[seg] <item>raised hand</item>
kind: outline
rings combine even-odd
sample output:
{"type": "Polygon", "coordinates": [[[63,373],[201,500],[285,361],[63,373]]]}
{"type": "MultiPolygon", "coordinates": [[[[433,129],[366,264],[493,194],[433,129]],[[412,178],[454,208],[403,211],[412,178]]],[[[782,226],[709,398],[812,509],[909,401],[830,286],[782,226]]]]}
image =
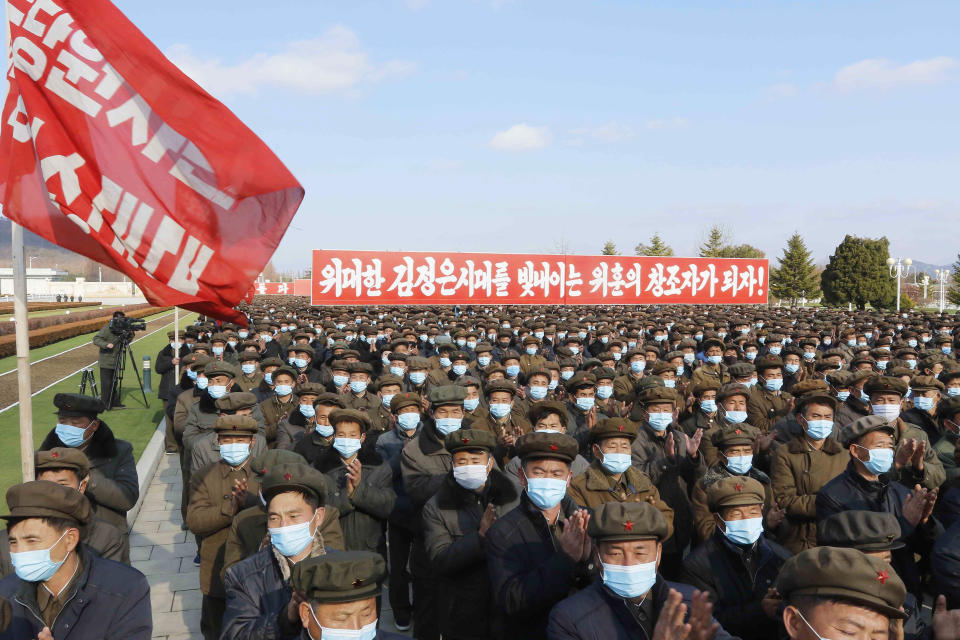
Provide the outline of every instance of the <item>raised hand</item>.
{"type": "Polygon", "coordinates": [[[652,640],[686,640],[692,629],[691,625],[684,622],[687,607],[682,601],[682,595],[674,589],[670,589],[666,600],[660,610],[656,626],[653,631],[652,640]]]}

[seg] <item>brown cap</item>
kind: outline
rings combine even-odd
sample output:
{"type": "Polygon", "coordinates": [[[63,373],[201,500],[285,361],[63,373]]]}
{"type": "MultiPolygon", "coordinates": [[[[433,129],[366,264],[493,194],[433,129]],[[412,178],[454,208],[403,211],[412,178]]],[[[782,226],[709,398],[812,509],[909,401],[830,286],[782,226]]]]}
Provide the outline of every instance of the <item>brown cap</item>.
{"type": "Polygon", "coordinates": [[[727,476],[709,485],[706,490],[708,506],[711,511],[715,512],[723,508],[737,506],[763,504],[765,499],[765,491],[763,485],[756,479],[744,476],[727,476]]]}
{"type": "Polygon", "coordinates": [[[447,435],[444,440],[444,445],[447,451],[452,454],[458,451],[465,450],[470,450],[483,449],[489,452],[493,452],[497,445],[497,439],[492,433],[486,430],[474,429],[462,429],[447,435]]]}
{"type": "Polygon", "coordinates": [[[297,386],[293,392],[299,397],[306,395],[316,395],[318,396],[326,392],[326,388],[322,384],[314,382],[307,382],[297,386]]]}
{"type": "Polygon", "coordinates": [[[82,479],[89,474],[90,468],[89,460],[85,453],[76,448],[56,447],[49,450],[37,452],[35,465],[37,474],[44,470],[55,469],[74,469],[82,479]]]}
{"type": "Polygon", "coordinates": [[[579,447],[577,441],[571,436],[564,434],[532,432],[521,436],[516,443],[517,453],[523,462],[528,460],[549,458],[561,460],[571,464],[578,454],[579,447]]]}
{"type": "Polygon", "coordinates": [[[906,393],[908,384],[899,378],[887,376],[874,376],[865,383],[863,388],[865,393],[869,396],[875,393],[895,393],[903,397],[906,393]]]}
{"type": "Polygon", "coordinates": [[[711,443],[718,449],[722,450],[728,447],[739,445],[752,445],[756,442],[759,432],[755,427],[746,423],[738,424],[721,424],[716,428],[712,430],[711,439],[711,443]]]}
{"type": "Polygon", "coordinates": [[[495,380],[490,382],[485,386],[484,393],[487,398],[494,392],[506,392],[511,394],[511,396],[515,396],[517,392],[517,388],[514,382],[505,379],[503,380],[495,380]]]}
{"type": "Polygon", "coordinates": [[[447,405],[455,405],[462,406],[467,394],[465,387],[453,385],[444,385],[431,388],[428,393],[428,399],[432,408],[447,405]]]}
{"type": "Polygon", "coordinates": [[[904,584],[890,565],[877,558],[869,556],[856,549],[829,547],[817,547],[803,551],[788,559],[781,569],[775,587],[788,603],[794,596],[812,596],[851,602],[877,611],[892,618],[905,619],[908,615],[900,610],[905,600],[906,590],[904,584]]]}
{"type": "Polygon", "coordinates": [[[391,412],[396,413],[401,409],[406,407],[413,406],[417,407],[418,411],[422,409],[422,402],[421,397],[419,394],[412,392],[403,392],[397,394],[391,399],[390,406],[391,412]]]}
{"type": "Polygon", "coordinates": [[[535,403],[528,409],[527,416],[531,424],[535,426],[538,421],[546,415],[551,413],[558,414],[562,422],[566,424],[568,416],[565,404],[558,401],[545,400],[540,402],[535,403]]]}
{"type": "Polygon", "coordinates": [[[628,438],[631,442],[635,440],[637,436],[638,430],[636,423],[623,418],[608,418],[600,421],[590,433],[592,443],[598,443],[607,438],[619,437],[628,438]]]}
{"type": "Polygon", "coordinates": [[[367,413],[352,409],[336,409],[330,413],[328,418],[332,426],[336,427],[336,425],[342,422],[355,422],[359,424],[364,432],[368,431],[371,426],[371,421],[367,413]]]}
{"type": "Polygon", "coordinates": [[[652,505],[646,502],[606,502],[595,509],[588,524],[588,534],[597,541],[620,541],[653,539],[662,541],[668,536],[669,528],[664,515],[652,505]]]}
{"type": "Polygon", "coordinates": [[[223,433],[241,435],[253,435],[257,433],[259,429],[258,425],[255,419],[250,416],[244,415],[227,415],[217,418],[214,424],[214,430],[219,434],[223,433]]]}
{"type": "Polygon", "coordinates": [[[899,541],[901,534],[901,528],[895,514],[888,512],[876,512],[861,510],[852,510],[835,513],[817,523],[817,541],[819,546],[850,547],[865,552],[873,552],[899,549],[904,547],[904,543],[899,541]]]}
{"type": "Polygon", "coordinates": [[[719,403],[728,398],[738,395],[742,396],[748,400],[751,396],[750,390],[746,385],[739,383],[728,383],[721,386],[720,390],[718,391],[716,401],[719,403]]]}
{"type": "Polygon", "coordinates": [[[90,520],[91,507],[86,497],[75,489],[46,481],[32,481],[12,486],[7,490],[6,499],[10,514],[0,518],[7,520],[36,517],[41,518],[48,517],[65,519],[83,526],[90,520]]]}
{"type": "Polygon", "coordinates": [[[236,367],[230,363],[225,361],[218,361],[214,360],[207,364],[204,369],[204,374],[209,378],[218,375],[224,375],[234,379],[237,375],[236,367]]]}
{"type": "Polygon", "coordinates": [[[309,493],[318,499],[320,506],[325,504],[327,492],[326,480],[324,474],[311,466],[305,462],[282,463],[276,464],[263,476],[261,483],[261,492],[264,499],[268,502],[278,494],[293,491],[300,491],[309,493]]]}
{"type": "Polygon", "coordinates": [[[912,378],[909,386],[915,391],[923,391],[936,390],[940,392],[941,394],[945,392],[945,385],[933,376],[916,376],[912,378]]]}
{"type": "Polygon", "coordinates": [[[271,469],[277,465],[285,463],[297,463],[306,464],[305,458],[301,455],[292,451],[281,449],[270,449],[265,452],[255,457],[251,463],[251,471],[256,475],[261,478],[267,474],[271,469]]]}
{"type": "Polygon", "coordinates": [[[838,436],[839,441],[846,447],[864,435],[873,431],[880,430],[884,430],[895,434],[895,427],[884,417],[877,415],[869,415],[861,417],[840,429],[838,436]]]}
{"type": "Polygon", "coordinates": [[[232,392],[216,400],[215,404],[217,408],[222,411],[234,411],[252,408],[258,404],[257,397],[251,392],[232,392]]]}
{"type": "Polygon", "coordinates": [[[347,551],[306,559],[294,565],[291,578],[291,585],[294,590],[304,596],[309,602],[332,603],[350,602],[377,597],[380,593],[380,585],[386,575],[386,566],[381,554],[364,551],[347,551]]]}
{"type": "Polygon", "coordinates": [[[658,402],[670,402],[677,405],[677,395],[675,390],[660,386],[651,386],[639,392],[637,397],[639,402],[643,405],[658,402]]]}

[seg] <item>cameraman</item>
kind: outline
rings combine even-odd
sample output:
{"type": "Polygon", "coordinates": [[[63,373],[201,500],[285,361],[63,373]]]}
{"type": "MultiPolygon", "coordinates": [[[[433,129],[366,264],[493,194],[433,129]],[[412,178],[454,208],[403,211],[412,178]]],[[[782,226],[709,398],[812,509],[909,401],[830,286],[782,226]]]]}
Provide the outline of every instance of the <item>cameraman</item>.
{"type": "Polygon", "coordinates": [[[118,388],[111,396],[114,386],[115,370],[118,364],[121,342],[126,337],[127,329],[127,320],[124,312],[115,310],[110,322],[95,335],[92,341],[99,349],[99,360],[101,391],[101,398],[107,409],[125,407],[120,401],[118,388]]]}

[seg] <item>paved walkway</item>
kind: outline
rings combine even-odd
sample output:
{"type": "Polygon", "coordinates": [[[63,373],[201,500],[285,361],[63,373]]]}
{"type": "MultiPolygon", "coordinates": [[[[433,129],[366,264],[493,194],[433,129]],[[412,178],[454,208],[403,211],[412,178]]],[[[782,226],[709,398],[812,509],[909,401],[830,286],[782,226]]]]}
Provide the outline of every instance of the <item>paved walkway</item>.
{"type": "Polygon", "coordinates": [[[197,550],[191,534],[181,529],[182,520],[179,509],[182,484],[178,456],[164,455],[150,484],[140,512],[132,529],[130,540],[132,565],[146,575],[150,584],[153,611],[154,639],[179,640],[202,640],[200,625],[201,593],[199,589],[198,568],[192,563],[197,550]]]}

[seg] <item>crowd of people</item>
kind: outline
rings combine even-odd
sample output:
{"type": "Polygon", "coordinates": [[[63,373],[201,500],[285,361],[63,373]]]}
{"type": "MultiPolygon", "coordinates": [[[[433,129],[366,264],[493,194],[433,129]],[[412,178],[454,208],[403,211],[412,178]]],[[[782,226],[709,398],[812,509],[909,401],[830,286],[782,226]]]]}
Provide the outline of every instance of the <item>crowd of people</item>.
{"type": "MultiPolygon", "coordinates": [[[[960,322],[949,315],[755,307],[624,307],[312,308],[295,298],[268,298],[244,309],[251,322],[244,327],[203,320],[174,334],[156,360],[167,424],[166,453],[179,456],[183,476],[182,519],[197,545],[204,639],[397,638],[379,612],[389,602],[395,630],[426,640],[647,638],[651,640],[883,638],[960,640],[960,361],[960,322]]],[[[58,423],[37,454],[37,479],[9,490],[8,544],[0,535],[0,592],[11,604],[0,615],[12,620],[4,638],[149,637],[149,590],[143,577],[130,566],[124,514],[138,499],[131,446],[111,436],[98,399],[64,394],[57,397],[58,423]],[[118,620],[124,632],[103,635],[104,620],[118,620]],[[101,635],[73,635],[96,622],[101,635]]]]}

